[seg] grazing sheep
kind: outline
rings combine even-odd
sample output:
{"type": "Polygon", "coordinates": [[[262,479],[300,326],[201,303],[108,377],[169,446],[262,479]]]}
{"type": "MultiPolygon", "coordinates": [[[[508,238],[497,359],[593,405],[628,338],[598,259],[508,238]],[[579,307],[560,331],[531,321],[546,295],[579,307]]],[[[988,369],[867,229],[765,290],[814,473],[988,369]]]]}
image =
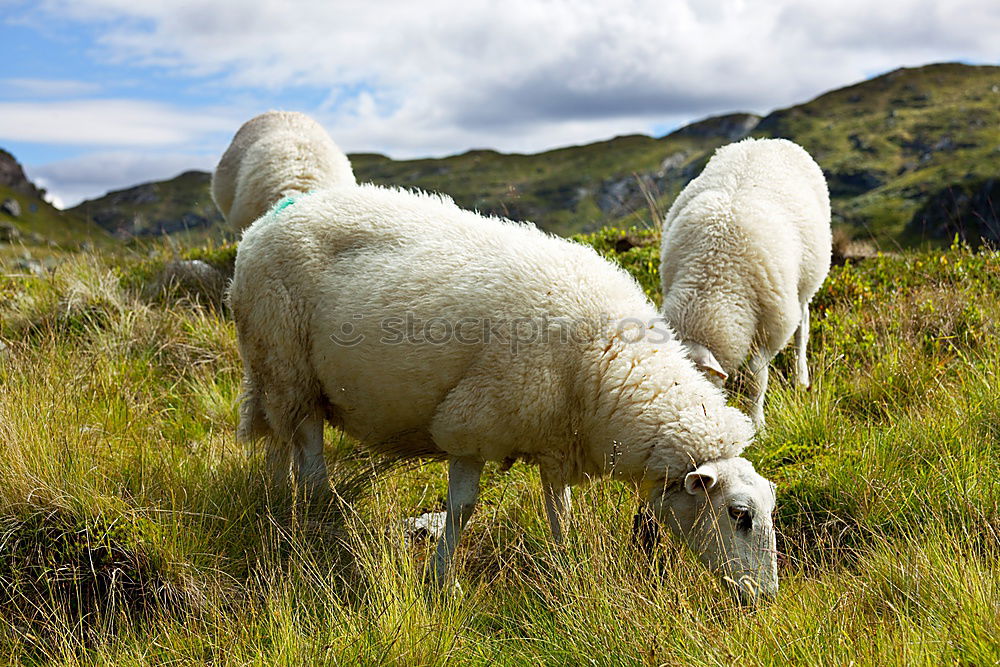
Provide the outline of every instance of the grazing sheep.
{"type": "Polygon", "coordinates": [[[246,375],[239,430],[241,439],[269,438],[273,459],[286,475],[289,463],[306,488],[322,489],[327,483],[323,453],[324,418],[375,451],[397,456],[449,459],[448,518],[431,573],[442,581],[464,526],[475,506],[483,462],[522,459],[540,467],[547,513],[554,539],[560,540],[570,512],[570,486],[606,474],[646,488],[645,502],[653,514],[685,538],[709,567],[740,584],[737,591],[745,600],[777,591],[772,515],[774,488],[739,455],[754,433],[746,416],[725,404],[724,394],[697,371],[633,279],[588,248],[544,234],[533,227],[463,211],[445,198],[364,185],[315,192],[283,202],[245,231],[239,247],[230,298],[246,375]]]}
{"type": "Polygon", "coordinates": [[[826,277],[830,265],[831,239],[829,195],[822,171],[803,148],[784,139],[747,139],[718,149],[701,174],[685,187],[666,215],[661,244],[662,312],[698,366],[719,385],[748,359],[755,380],[752,417],[758,427],[764,426],[763,406],[770,362],[797,330],[797,382],[809,387],[806,349],[809,333],[809,302],[826,277]]]}
{"type": "Polygon", "coordinates": [[[297,112],[270,111],[253,118],[242,125],[219,162],[212,179],[212,196],[218,208],[234,231],[242,231],[284,196],[307,192],[314,189],[355,183],[355,179],[348,159],[319,124],[308,116],[297,112]]]}

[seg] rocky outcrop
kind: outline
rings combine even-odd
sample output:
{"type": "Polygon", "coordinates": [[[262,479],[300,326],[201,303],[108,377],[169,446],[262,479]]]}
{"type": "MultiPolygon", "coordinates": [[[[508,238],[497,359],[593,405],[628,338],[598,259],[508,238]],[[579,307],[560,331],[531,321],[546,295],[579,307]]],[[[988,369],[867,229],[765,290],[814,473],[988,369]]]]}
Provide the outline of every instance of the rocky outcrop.
{"type": "Polygon", "coordinates": [[[21,239],[21,232],[13,225],[4,223],[0,223],[0,243],[13,243],[21,239]]]}
{"type": "Polygon", "coordinates": [[[886,182],[887,175],[877,170],[857,169],[846,169],[835,171],[823,171],[826,176],[831,197],[851,197],[859,195],[879,187],[886,182]]]}
{"type": "Polygon", "coordinates": [[[21,213],[21,208],[19,202],[15,199],[9,198],[0,202],[0,213],[3,213],[11,217],[16,218],[20,217],[21,213]]]}
{"type": "Polygon", "coordinates": [[[0,149],[0,186],[4,186],[18,193],[40,199],[44,198],[44,190],[38,188],[26,177],[22,165],[7,151],[0,149]]]}
{"type": "Polygon", "coordinates": [[[739,140],[749,135],[757,126],[761,119],[758,115],[747,113],[734,113],[711,117],[688,125],[676,131],[673,136],[703,138],[721,138],[730,142],[739,140]]]}

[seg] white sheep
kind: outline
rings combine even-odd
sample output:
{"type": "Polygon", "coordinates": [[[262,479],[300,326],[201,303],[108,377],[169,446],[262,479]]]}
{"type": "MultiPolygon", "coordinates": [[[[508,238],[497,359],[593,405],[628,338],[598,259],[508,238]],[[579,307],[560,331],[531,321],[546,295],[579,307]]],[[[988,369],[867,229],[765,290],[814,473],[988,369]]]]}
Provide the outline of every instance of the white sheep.
{"type": "Polygon", "coordinates": [[[797,383],[809,386],[806,350],[809,334],[809,303],[829,271],[831,251],[830,206],[827,186],[820,168],[803,148],[785,139],[747,139],[718,149],[700,175],[685,187],[666,215],[661,244],[662,312],[698,366],[719,385],[748,359],[755,381],[752,416],[757,426],[764,426],[763,406],[770,362],[797,330],[797,383]]]}
{"type": "Polygon", "coordinates": [[[253,118],[242,125],[219,162],[212,179],[212,197],[223,216],[234,231],[242,231],[283,197],[316,189],[356,183],[349,160],[320,125],[307,115],[298,112],[270,111],[253,118]]]}
{"type": "Polygon", "coordinates": [[[475,506],[483,462],[522,459],[540,467],[547,515],[554,538],[560,541],[570,513],[570,486],[605,474],[643,486],[651,513],[685,538],[713,570],[742,584],[737,592],[752,600],[751,590],[773,595],[777,587],[773,525],[774,489],[740,454],[754,433],[746,416],[725,404],[724,394],[697,371],[632,278],[584,246],[546,235],[533,227],[467,212],[441,197],[366,185],[315,192],[283,202],[245,231],[238,250],[230,298],[246,375],[238,435],[244,440],[268,437],[273,458],[287,475],[289,459],[298,479],[317,490],[327,485],[322,441],[325,418],[375,451],[403,457],[433,457],[449,459],[448,521],[434,560],[433,574],[442,581],[464,526],[475,506]]]}

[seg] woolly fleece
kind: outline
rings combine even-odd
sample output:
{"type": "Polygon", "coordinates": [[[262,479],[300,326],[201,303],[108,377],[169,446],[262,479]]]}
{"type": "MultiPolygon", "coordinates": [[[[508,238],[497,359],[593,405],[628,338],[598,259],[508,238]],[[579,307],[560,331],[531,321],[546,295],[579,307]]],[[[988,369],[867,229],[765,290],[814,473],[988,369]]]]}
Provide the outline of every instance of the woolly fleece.
{"type": "Polygon", "coordinates": [[[662,313],[681,339],[703,345],[711,351],[728,374],[732,376],[752,351],[767,351],[769,360],[786,345],[802,318],[802,314],[829,271],[831,250],[830,207],[826,182],[819,167],[803,148],[784,139],[748,139],[719,148],[701,174],[684,188],[665,218],[661,245],[661,275],[664,299],[662,313]]]}
{"type": "Polygon", "coordinates": [[[701,462],[738,456],[753,435],[748,418],[726,404],[724,395],[695,369],[632,277],[584,246],[545,234],[534,227],[461,210],[447,198],[363,185],[310,193],[256,221],[242,236],[230,296],[246,373],[240,432],[245,439],[270,434],[272,443],[289,442],[298,423],[319,413],[371,448],[403,456],[476,457],[486,460],[525,459],[570,485],[604,473],[639,482],[676,479],[701,462]],[[557,317],[575,324],[574,336],[561,335],[557,317]],[[418,334],[400,343],[408,315],[418,334]],[[516,350],[509,331],[533,329],[537,336],[521,335],[516,350]]]}

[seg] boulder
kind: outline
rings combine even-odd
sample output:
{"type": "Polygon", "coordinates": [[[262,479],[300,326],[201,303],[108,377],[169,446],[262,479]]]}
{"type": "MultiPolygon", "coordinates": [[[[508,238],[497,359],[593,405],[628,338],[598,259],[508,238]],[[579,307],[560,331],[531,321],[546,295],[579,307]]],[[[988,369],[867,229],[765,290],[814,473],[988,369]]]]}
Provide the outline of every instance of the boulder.
{"type": "Polygon", "coordinates": [[[175,296],[205,304],[221,310],[224,304],[224,297],[227,280],[221,272],[202,260],[175,260],[167,263],[152,286],[153,296],[175,296]]]}
{"type": "Polygon", "coordinates": [[[14,218],[20,217],[21,213],[21,208],[19,202],[12,198],[8,198],[1,202],[0,203],[0,211],[14,218]]]}
{"type": "Polygon", "coordinates": [[[405,518],[399,523],[404,535],[408,541],[438,540],[445,531],[447,512],[428,512],[416,517],[405,518]]]}
{"type": "Polygon", "coordinates": [[[13,267],[17,270],[40,277],[47,276],[47,271],[41,262],[32,258],[20,258],[13,263],[13,267]]]}

